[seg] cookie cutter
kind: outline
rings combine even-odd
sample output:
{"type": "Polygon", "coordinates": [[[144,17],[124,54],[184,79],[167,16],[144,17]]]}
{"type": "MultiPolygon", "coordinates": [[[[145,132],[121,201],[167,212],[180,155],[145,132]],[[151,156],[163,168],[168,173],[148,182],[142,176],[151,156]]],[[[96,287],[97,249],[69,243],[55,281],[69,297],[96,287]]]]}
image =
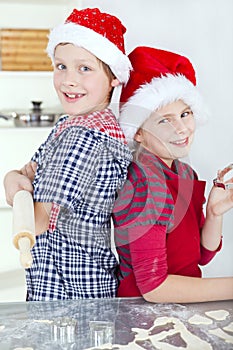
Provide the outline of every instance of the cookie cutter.
{"type": "Polygon", "coordinates": [[[217,180],[219,179],[215,178],[213,181],[214,188],[215,187],[223,188],[224,190],[229,189],[233,189],[233,183],[229,183],[225,184],[217,180]]]}

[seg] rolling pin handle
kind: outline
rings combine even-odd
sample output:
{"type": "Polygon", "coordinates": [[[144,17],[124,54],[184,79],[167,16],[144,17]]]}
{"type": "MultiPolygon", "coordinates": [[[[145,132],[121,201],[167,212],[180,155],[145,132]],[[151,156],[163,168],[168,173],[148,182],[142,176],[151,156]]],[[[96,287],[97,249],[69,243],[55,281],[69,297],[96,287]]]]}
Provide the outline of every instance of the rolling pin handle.
{"type": "Polygon", "coordinates": [[[20,254],[20,259],[21,265],[25,268],[30,268],[33,260],[32,257],[30,249],[31,247],[31,242],[29,238],[27,237],[21,237],[20,239],[19,237],[18,243],[20,254]]]}

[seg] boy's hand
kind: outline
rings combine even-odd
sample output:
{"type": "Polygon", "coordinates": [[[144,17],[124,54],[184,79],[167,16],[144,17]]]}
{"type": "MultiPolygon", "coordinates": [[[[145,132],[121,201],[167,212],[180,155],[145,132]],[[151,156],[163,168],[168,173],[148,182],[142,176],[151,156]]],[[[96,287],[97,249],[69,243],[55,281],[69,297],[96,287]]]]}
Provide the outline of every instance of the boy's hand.
{"type": "Polygon", "coordinates": [[[24,165],[24,167],[20,170],[21,174],[29,178],[31,181],[32,183],[34,180],[35,174],[37,167],[37,163],[35,162],[30,161],[29,163],[28,161],[28,163],[24,165]]]}
{"type": "Polygon", "coordinates": [[[23,190],[30,191],[28,192],[33,193],[33,189],[32,182],[34,179],[35,172],[37,164],[38,163],[32,162],[28,162],[19,172],[18,170],[14,170],[7,173],[4,179],[5,196],[6,198],[7,203],[12,206],[13,204],[13,200],[14,196],[18,191],[23,190]]]}

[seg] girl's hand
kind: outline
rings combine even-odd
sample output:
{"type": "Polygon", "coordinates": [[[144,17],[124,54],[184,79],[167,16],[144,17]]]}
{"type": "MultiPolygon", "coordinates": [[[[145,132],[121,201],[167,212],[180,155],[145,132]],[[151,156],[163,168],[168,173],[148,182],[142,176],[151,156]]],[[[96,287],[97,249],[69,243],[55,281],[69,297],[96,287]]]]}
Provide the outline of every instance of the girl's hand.
{"type": "Polygon", "coordinates": [[[207,210],[209,212],[213,215],[218,216],[222,215],[233,207],[233,177],[230,178],[226,181],[224,181],[224,177],[227,173],[233,169],[233,164],[231,164],[222,170],[218,171],[217,177],[214,181],[214,185],[212,189],[211,190],[208,201],[207,210]]]}

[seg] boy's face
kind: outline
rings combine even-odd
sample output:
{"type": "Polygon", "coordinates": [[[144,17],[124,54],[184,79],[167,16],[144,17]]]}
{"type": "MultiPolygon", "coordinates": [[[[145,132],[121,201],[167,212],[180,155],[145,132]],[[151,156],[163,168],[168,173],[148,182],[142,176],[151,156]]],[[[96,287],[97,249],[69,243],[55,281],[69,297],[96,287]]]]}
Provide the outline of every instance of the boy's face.
{"type": "Polygon", "coordinates": [[[170,167],[174,159],[182,158],[188,155],[193,140],[195,129],[195,122],[193,114],[190,108],[182,101],[178,100],[157,110],[158,111],[152,113],[148,119],[138,131],[135,136],[135,140],[148,150],[159,157],[170,167]]]}
{"type": "Polygon", "coordinates": [[[93,111],[105,109],[109,103],[109,95],[113,87],[117,86],[120,82],[116,79],[110,80],[103,68],[103,66],[97,58],[88,51],[80,47],[68,43],[66,44],[58,45],[55,50],[54,79],[54,84],[55,88],[64,110],[68,115],[72,116],[91,113],[93,111]]]}

